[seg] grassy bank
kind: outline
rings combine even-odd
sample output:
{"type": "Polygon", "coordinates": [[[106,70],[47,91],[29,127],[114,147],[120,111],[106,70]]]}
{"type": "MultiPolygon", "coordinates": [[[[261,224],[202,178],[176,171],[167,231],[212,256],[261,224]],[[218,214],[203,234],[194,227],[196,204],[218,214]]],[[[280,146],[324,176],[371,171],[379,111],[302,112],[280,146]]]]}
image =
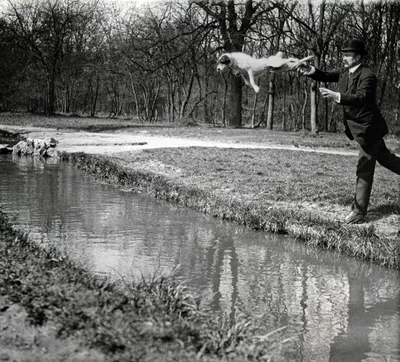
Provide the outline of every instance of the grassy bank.
{"type": "MultiPolygon", "coordinates": [[[[82,169],[108,182],[130,188],[222,218],[242,224],[254,229],[288,234],[310,245],[339,252],[393,268],[400,268],[400,242],[396,227],[393,234],[385,233],[384,225],[379,229],[374,222],[363,225],[344,226],[341,219],[348,209],[353,189],[353,173],[349,165],[356,161],[348,157],[308,153],[300,156],[292,152],[283,150],[248,150],[189,148],[188,149],[146,150],[104,157],[81,154],[65,155],[82,169]]],[[[374,194],[372,200],[372,218],[379,220],[388,217],[390,227],[390,216],[400,214],[398,181],[396,176],[382,169],[376,178],[374,194]]]]}
{"type": "Polygon", "coordinates": [[[13,229],[8,217],[0,210],[0,319],[2,327],[0,331],[0,356],[2,360],[23,361],[119,361],[214,361],[227,360],[232,361],[265,360],[266,356],[277,357],[281,353],[278,342],[273,339],[280,333],[272,333],[271,338],[258,339],[257,332],[265,333],[265,329],[256,331],[246,319],[238,320],[232,324],[228,320],[204,314],[198,307],[198,302],[180,286],[163,277],[147,281],[143,280],[132,284],[112,284],[106,279],[91,275],[55,250],[45,250],[30,242],[25,235],[13,229]]]}

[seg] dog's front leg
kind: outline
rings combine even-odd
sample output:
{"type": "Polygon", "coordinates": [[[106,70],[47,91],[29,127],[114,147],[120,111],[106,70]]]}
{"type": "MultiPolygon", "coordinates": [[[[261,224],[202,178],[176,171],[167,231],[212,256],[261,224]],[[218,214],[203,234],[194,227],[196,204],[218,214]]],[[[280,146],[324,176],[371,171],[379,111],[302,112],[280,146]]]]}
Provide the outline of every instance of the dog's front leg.
{"type": "Polygon", "coordinates": [[[260,92],[259,91],[259,88],[255,82],[253,70],[251,68],[248,72],[250,84],[256,93],[260,92]]]}
{"type": "Polygon", "coordinates": [[[240,75],[243,80],[247,86],[251,86],[251,85],[248,78],[248,72],[245,70],[240,70],[242,71],[238,71],[236,74],[240,75]]]}

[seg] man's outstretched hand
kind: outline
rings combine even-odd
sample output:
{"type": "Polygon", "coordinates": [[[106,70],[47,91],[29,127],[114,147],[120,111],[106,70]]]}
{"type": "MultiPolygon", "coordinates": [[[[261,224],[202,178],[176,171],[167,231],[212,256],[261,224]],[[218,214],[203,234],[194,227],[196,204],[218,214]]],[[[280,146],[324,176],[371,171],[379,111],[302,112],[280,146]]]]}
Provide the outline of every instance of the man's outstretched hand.
{"type": "Polygon", "coordinates": [[[299,61],[299,63],[293,66],[292,70],[294,70],[296,71],[302,75],[307,75],[312,72],[313,68],[310,64],[304,62],[300,63],[299,61]]]}

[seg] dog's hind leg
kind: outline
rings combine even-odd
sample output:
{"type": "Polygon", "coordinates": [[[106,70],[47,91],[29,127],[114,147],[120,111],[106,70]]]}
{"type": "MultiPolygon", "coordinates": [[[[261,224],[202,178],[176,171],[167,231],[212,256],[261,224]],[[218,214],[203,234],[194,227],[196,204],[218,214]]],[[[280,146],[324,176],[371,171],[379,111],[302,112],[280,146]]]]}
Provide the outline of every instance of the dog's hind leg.
{"type": "Polygon", "coordinates": [[[253,70],[249,70],[248,72],[250,85],[254,90],[257,94],[259,92],[259,88],[255,82],[253,70]]]}

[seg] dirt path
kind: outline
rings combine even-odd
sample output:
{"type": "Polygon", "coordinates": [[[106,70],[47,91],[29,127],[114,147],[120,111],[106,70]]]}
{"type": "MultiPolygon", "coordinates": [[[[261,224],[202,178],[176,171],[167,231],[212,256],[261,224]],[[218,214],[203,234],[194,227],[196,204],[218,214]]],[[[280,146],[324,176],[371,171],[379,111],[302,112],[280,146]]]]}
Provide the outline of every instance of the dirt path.
{"type": "Polygon", "coordinates": [[[58,142],[57,148],[61,151],[71,152],[82,152],[96,154],[109,154],[128,151],[144,149],[179,147],[206,147],[229,148],[270,149],[282,149],[296,151],[346,155],[351,156],[356,155],[357,151],[323,148],[313,148],[290,145],[282,145],[272,144],[206,141],[197,139],[189,138],[165,137],[137,134],[137,135],[125,133],[123,131],[102,133],[95,133],[83,131],[65,130],[50,128],[0,125],[0,129],[10,132],[20,134],[27,138],[42,139],[51,137],[55,138],[58,142]]]}

